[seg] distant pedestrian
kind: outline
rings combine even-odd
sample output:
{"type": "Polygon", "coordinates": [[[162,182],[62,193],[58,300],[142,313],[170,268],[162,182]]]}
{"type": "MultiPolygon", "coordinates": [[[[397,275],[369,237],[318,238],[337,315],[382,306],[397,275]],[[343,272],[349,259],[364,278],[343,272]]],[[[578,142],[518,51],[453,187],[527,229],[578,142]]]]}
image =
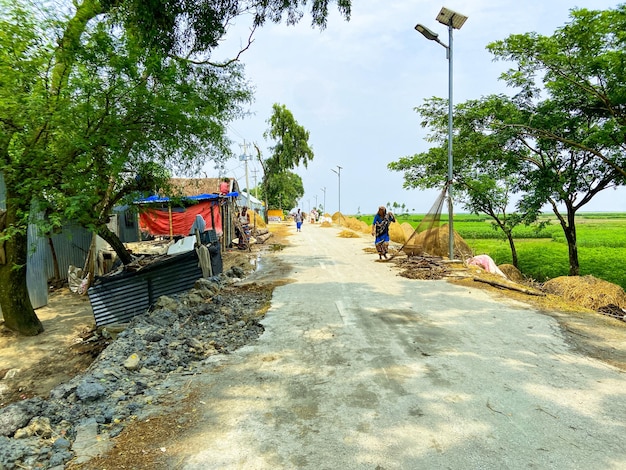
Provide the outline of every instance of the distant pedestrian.
{"type": "Polygon", "coordinates": [[[245,206],[243,206],[240,213],[238,214],[237,219],[238,223],[236,227],[236,231],[238,232],[238,249],[244,250],[249,248],[249,243],[251,234],[250,229],[250,216],[248,212],[248,208],[245,206]]]}
{"type": "Polygon", "coordinates": [[[380,259],[384,258],[387,259],[388,248],[390,239],[389,234],[389,227],[392,222],[395,222],[395,218],[392,213],[387,211],[385,206],[380,206],[377,213],[374,218],[372,226],[372,236],[375,236],[375,245],[380,259]]]}
{"type": "Polygon", "coordinates": [[[297,232],[301,232],[301,229],[303,221],[303,215],[300,209],[298,209],[297,212],[294,217],[296,223],[297,231],[297,232]]]}

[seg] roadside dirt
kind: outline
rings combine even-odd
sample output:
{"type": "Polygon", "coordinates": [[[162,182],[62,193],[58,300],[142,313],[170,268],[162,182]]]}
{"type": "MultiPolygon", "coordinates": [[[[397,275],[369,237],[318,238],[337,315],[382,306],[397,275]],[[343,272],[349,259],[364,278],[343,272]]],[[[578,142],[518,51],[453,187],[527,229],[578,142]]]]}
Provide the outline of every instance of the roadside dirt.
{"type": "MultiPolygon", "coordinates": [[[[50,292],[48,305],[35,310],[44,327],[44,333],[34,337],[20,336],[10,330],[0,320],[0,407],[35,396],[46,397],[54,387],[85,371],[102,350],[109,344],[109,340],[98,335],[88,296],[72,293],[66,286],[50,292]]],[[[251,251],[227,250],[223,255],[223,270],[227,270],[232,266],[238,266],[247,272],[256,269],[263,251],[279,249],[286,241],[278,227],[266,244],[253,246],[251,251]]],[[[281,279],[280,268],[277,266],[267,270],[267,279],[281,279]]],[[[264,288],[271,290],[274,286],[268,283],[264,288]]]]}

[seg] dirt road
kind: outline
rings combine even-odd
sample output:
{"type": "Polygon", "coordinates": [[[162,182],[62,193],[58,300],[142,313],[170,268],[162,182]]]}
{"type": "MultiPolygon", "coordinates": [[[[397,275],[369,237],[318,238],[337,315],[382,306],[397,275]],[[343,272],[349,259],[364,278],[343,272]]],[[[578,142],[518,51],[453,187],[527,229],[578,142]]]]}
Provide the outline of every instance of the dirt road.
{"type": "MultiPolygon", "coordinates": [[[[339,229],[309,225],[290,237],[290,245],[273,256],[293,267],[289,276],[293,281],[275,289],[271,307],[262,323],[267,330],[258,342],[231,355],[215,357],[209,372],[193,379],[188,386],[195,391],[193,423],[178,427],[170,445],[161,450],[170,457],[171,469],[371,469],[468,468],[499,469],[537,468],[546,469],[625,468],[626,375],[614,367],[579,354],[566,344],[555,319],[532,310],[520,303],[497,301],[488,293],[436,281],[410,280],[397,276],[390,264],[376,262],[376,255],[363,252],[372,240],[338,238],[339,229]]],[[[270,268],[245,282],[263,282],[263,276],[272,276],[270,268]]]]}

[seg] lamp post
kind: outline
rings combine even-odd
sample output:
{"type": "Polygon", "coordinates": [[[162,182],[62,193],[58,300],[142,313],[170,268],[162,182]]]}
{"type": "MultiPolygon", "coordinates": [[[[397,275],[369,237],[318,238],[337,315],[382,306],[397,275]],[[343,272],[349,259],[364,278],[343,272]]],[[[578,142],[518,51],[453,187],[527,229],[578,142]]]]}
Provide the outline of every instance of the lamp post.
{"type": "Polygon", "coordinates": [[[338,170],[332,169],[330,170],[332,171],[338,175],[338,211],[341,215],[341,207],[340,203],[341,199],[341,186],[340,182],[341,178],[341,172],[342,168],[338,164],[337,167],[338,170]]]}
{"type": "Polygon", "coordinates": [[[448,26],[449,37],[448,46],[440,41],[437,34],[420,24],[415,25],[415,30],[422,34],[425,38],[436,42],[445,48],[449,66],[448,107],[448,179],[447,183],[448,199],[449,223],[449,257],[451,261],[454,257],[453,210],[452,194],[453,176],[453,86],[453,29],[460,29],[466,21],[468,17],[444,7],[443,6],[436,19],[440,23],[448,26]]]}
{"type": "Polygon", "coordinates": [[[321,191],[323,191],[323,196],[324,194],[323,201],[323,210],[322,217],[326,211],[326,187],[322,188],[321,187],[321,191]]]}

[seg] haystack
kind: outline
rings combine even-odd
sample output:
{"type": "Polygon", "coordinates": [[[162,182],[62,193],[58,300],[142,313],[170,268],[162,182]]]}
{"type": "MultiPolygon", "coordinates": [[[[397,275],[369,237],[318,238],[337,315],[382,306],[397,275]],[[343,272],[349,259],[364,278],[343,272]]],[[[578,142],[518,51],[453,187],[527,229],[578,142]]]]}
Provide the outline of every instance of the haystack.
{"type": "Polygon", "coordinates": [[[342,230],[338,235],[338,237],[343,238],[360,238],[360,237],[357,233],[352,230],[342,230]]]}
{"type": "MultiPolygon", "coordinates": [[[[423,255],[425,254],[435,256],[448,257],[449,253],[449,234],[448,223],[444,225],[425,230],[417,234],[404,246],[403,250],[408,256],[423,255]]],[[[454,257],[457,259],[464,259],[473,255],[472,250],[458,233],[454,232],[454,257]]]]}
{"type": "Polygon", "coordinates": [[[509,279],[518,283],[522,283],[526,280],[524,276],[518,268],[511,264],[502,264],[497,266],[507,277],[509,279]]]}
{"type": "Polygon", "coordinates": [[[352,230],[357,232],[361,232],[366,233],[370,231],[369,226],[364,222],[360,220],[353,217],[348,217],[343,220],[343,225],[352,230]]]}
{"type": "Polygon", "coordinates": [[[266,228],[266,224],[263,219],[263,217],[259,214],[253,211],[249,212],[250,215],[251,213],[251,221],[250,225],[255,226],[258,228],[266,228]]]}
{"type": "Polygon", "coordinates": [[[626,308],[626,294],[623,288],[619,286],[603,280],[588,275],[586,276],[564,276],[555,278],[544,283],[543,288],[547,293],[558,295],[589,309],[597,310],[603,307],[613,305],[623,309],[626,308]]]}
{"type": "Polygon", "coordinates": [[[345,220],[345,216],[339,212],[335,212],[332,216],[332,223],[335,224],[341,225],[343,224],[345,220]]]}
{"type": "Polygon", "coordinates": [[[410,238],[414,232],[415,228],[407,222],[402,222],[401,227],[404,233],[404,239],[402,242],[403,244],[407,242],[410,238]]]}
{"type": "Polygon", "coordinates": [[[389,227],[389,234],[390,240],[397,243],[404,244],[405,240],[405,233],[400,224],[396,222],[392,222],[389,227]]]}

